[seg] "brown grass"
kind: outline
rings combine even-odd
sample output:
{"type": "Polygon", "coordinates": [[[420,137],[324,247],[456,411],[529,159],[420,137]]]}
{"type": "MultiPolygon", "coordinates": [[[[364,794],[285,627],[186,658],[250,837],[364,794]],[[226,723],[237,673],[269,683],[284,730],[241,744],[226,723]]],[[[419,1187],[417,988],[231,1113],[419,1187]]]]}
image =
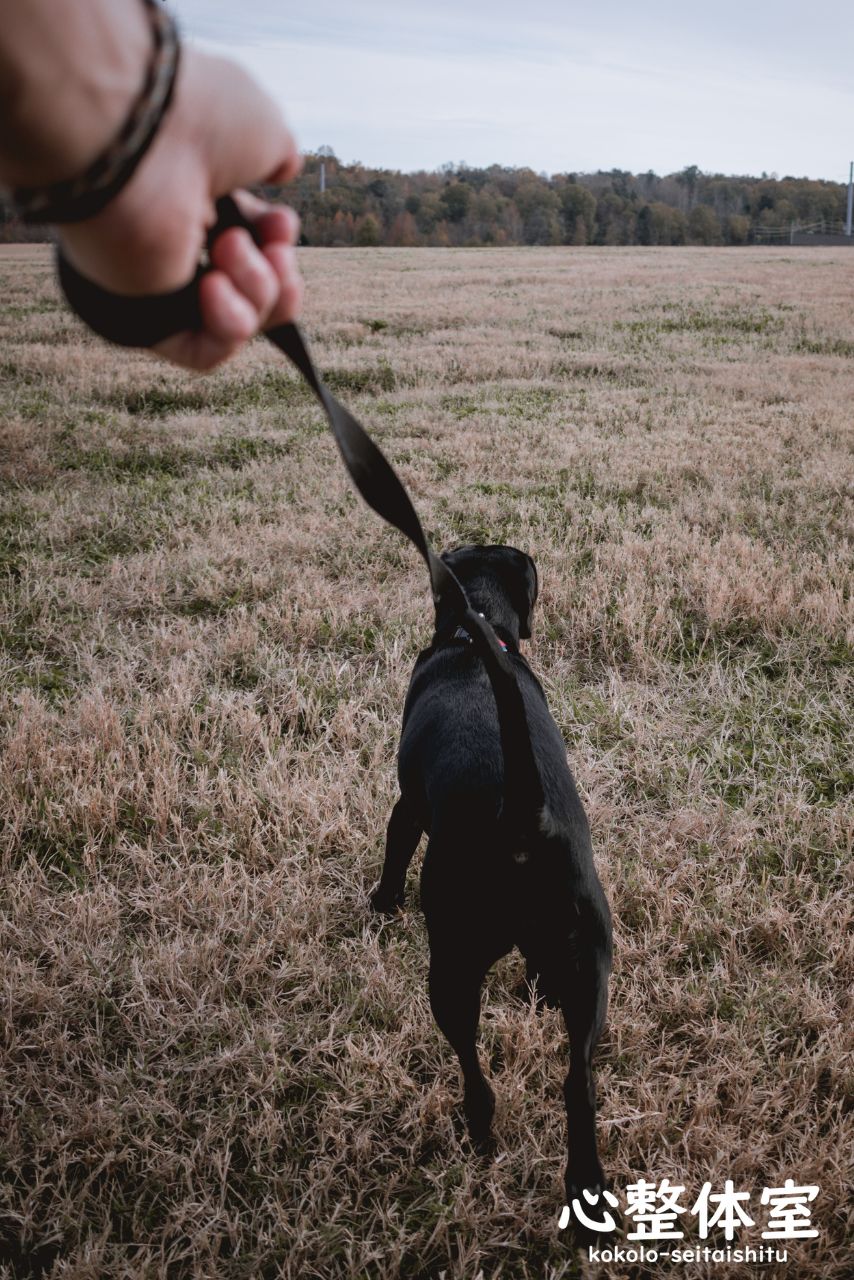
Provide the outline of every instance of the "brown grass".
{"type": "MultiPolygon", "coordinates": [[[[0,556],[2,976],[0,995],[0,1237],[20,1258],[0,1275],[266,1277],[551,1280],[591,1271],[559,1231],[565,1042],[559,1019],[513,1001],[518,961],[503,962],[488,983],[481,1040],[499,1100],[497,1161],[479,1165],[460,1137],[457,1066],[432,1021],[425,995],[426,946],[413,883],[405,918],[381,925],[366,910],[393,795],[396,734],[411,662],[430,631],[424,566],[352,496],[315,407],[263,342],[211,379],[199,381],[91,340],[58,305],[44,248],[0,249],[0,556]]],[[[852,658],[854,651],[851,422],[854,399],[852,256],[832,250],[516,250],[498,251],[306,251],[307,327],[332,384],[363,416],[408,481],[436,543],[512,541],[538,558],[544,593],[531,655],[568,742],[616,923],[610,1023],[597,1059],[603,1155],[618,1193],[639,1177],[685,1184],[688,1197],[729,1177],[753,1195],[787,1177],[822,1188],[813,1212],[820,1238],[790,1246],[790,1264],[765,1274],[837,1278],[850,1275],[851,1047],[852,658]]],[[[694,1263],[684,1274],[735,1278],[754,1268],[694,1263]]],[[[664,1274],[665,1266],[604,1268],[609,1276],[664,1274]]],[[[758,1245],[762,1221],[740,1241],[758,1245]]]]}

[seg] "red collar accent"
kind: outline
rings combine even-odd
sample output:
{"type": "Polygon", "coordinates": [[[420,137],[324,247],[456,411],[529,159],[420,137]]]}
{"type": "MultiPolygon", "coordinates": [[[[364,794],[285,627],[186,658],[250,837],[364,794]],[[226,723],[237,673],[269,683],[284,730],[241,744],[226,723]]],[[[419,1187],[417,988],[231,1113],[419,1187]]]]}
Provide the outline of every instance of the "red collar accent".
{"type": "MultiPolygon", "coordinates": [[[[472,637],[462,626],[458,626],[452,638],[453,640],[460,639],[464,640],[468,643],[472,643],[472,637]]],[[[496,639],[502,650],[506,652],[508,648],[507,644],[496,634],[496,639]]]]}

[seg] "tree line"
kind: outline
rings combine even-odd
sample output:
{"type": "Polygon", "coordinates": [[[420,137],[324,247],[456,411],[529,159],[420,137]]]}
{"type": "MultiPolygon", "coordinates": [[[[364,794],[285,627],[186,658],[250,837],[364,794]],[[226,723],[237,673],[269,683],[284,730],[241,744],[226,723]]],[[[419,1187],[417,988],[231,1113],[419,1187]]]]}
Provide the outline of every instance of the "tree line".
{"type": "Polygon", "coordinates": [[[790,225],[820,223],[837,228],[847,213],[845,184],[803,178],[768,176],[730,176],[704,173],[695,165],[665,176],[619,170],[548,175],[525,168],[474,168],[463,163],[443,166],[439,171],[405,173],[342,163],[328,148],[306,156],[301,176],[286,190],[286,197],[300,214],[305,242],[312,245],[470,246],[493,245],[738,245],[765,239],[787,239],[790,225]],[[324,168],[325,190],[321,191],[320,165],[324,168]]]}
{"type": "MultiPolygon", "coordinates": [[[[840,229],[846,213],[846,188],[843,183],[763,174],[759,177],[707,174],[694,165],[666,176],[617,170],[549,175],[526,168],[475,168],[462,163],[445,165],[439,170],[407,173],[342,163],[328,147],[306,155],[302,174],[286,188],[261,189],[262,194],[291,203],[300,215],[304,243],[323,246],[642,245],[740,245],[757,241],[785,242],[791,224],[821,224],[827,229],[840,229]]],[[[0,240],[45,239],[50,233],[44,228],[25,228],[15,219],[11,207],[0,200],[0,240]]]]}

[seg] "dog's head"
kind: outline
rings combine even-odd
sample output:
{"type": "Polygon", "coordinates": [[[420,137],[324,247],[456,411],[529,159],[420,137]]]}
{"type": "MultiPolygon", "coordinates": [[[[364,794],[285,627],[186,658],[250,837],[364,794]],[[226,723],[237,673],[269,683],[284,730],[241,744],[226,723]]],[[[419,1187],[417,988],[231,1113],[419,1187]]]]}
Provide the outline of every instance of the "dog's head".
{"type": "Polygon", "coordinates": [[[484,614],[494,626],[503,626],[521,639],[529,639],[532,633],[533,613],[538,594],[538,576],[535,563],[529,555],[513,547],[501,545],[464,545],[443,553],[441,558],[450,567],[465,589],[473,607],[484,614]]]}

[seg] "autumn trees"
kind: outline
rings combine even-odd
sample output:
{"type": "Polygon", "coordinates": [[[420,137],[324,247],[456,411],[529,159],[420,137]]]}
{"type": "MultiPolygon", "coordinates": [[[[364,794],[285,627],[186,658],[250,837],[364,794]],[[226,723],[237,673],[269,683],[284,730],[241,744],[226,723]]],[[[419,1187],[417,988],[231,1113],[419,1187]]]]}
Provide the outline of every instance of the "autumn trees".
{"type": "MultiPolygon", "coordinates": [[[[462,163],[445,165],[439,171],[404,173],[341,163],[329,147],[306,156],[303,172],[287,190],[269,189],[272,199],[286,198],[300,213],[305,242],[316,245],[356,246],[603,245],[741,245],[756,239],[788,239],[788,229],[792,223],[839,223],[845,216],[845,185],[805,179],[707,174],[694,164],[667,176],[618,170],[547,175],[528,168],[508,168],[496,165],[480,169],[462,163]],[[325,190],[320,190],[320,164],[324,167],[325,190]]],[[[0,200],[0,239],[24,239],[27,233],[0,200]]]]}

